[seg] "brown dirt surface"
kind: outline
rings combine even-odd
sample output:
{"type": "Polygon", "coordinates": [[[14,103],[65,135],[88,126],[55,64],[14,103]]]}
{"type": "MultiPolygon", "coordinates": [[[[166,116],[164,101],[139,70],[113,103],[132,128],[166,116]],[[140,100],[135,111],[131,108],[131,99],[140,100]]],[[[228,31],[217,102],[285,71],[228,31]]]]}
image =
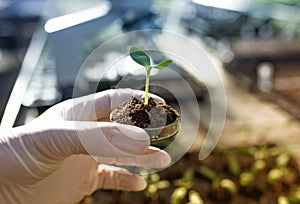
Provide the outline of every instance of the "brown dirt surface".
{"type": "Polygon", "coordinates": [[[111,121],[112,121],[124,124],[134,125],[143,128],[150,128],[159,127],[170,124],[175,121],[179,113],[174,109],[170,106],[166,104],[156,102],[153,98],[150,97],[147,105],[144,104],[144,100],[142,100],[132,97],[127,101],[119,105],[111,114],[111,121]]]}

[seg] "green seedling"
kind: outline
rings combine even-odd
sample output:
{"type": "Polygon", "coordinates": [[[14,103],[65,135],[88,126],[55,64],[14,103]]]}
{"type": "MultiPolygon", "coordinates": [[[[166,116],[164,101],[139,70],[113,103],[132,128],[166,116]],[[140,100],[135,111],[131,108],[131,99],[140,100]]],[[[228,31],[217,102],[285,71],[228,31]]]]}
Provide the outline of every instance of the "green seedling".
{"type": "Polygon", "coordinates": [[[165,180],[160,180],[160,175],[156,173],[152,173],[152,174],[147,175],[144,177],[147,181],[148,185],[147,189],[145,191],[146,196],[152,197],[153,201],[158,196],[157,194],[158,190],[162,189],[169,188],[171,184],[170,183],[169,181],[165,180]]]}
{"type": "Polygon", "coordinates": [[[172,60],[168,59],[164,60],[161,62],[157,64],[153,65],[151,63],[151,59],[149,55],[139,48],[135,46],[132,46],[130,49],[130,55],[133,60],[137,63],[145,67],[146,69],[146,73],[145,92],[145,99],[144,103],[147,107],[148,103],[148,97],[149,89],[150,75],[151,69],[154,68],[161,69],[167,67],[171,62],[172,64],[172,60]]]}

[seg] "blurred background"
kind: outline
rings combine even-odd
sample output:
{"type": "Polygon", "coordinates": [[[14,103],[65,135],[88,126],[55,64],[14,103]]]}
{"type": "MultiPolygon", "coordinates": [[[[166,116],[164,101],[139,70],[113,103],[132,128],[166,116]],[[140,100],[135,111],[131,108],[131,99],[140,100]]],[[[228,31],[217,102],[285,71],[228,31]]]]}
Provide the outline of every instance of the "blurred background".
{"type": "MultiPolygon", "coordinates": [[[[16,91],[20,91],[18,99],[22,100],[21,107],[47,107],[72,96],[74,81],[82,64],[88,55],[96,48],[103,43],[122,33],[138,30],[144,30],[151,29],[175,31],[188,36],[206,50],[217,62],[220,69],[233,75],[249,91],[263,94],[269,99],[273,100],[295,117],[300,119],[299,106],[299,74],[298,68],[299,54],[299,2],[291,0],[257,0],[253,1],[239,0],[229,0],[224,2],[199,0],[189,1],[162,1],[149,0],[142,2],[132,0],[127,2],[97,0],[79,1],[55,1],[37,0],[21,1],[5,0],[0,3],[0,25],[1,87],[2,91],[0,116],[2,117],[7,102],[17,78],[25,78],[22,83],[17,83],[16,91]]],[[[90,86],[97,81],[95,73],[100,70],[92,69],[85,74],[86,90],[82,90],[82,94],[90,93],[90,86]]],[[[106,81],[99,85],[98,90],[112,87],[122,76],[127,74],[120,71],[113,76],[108,76],[106,81]]],[[[115,47],[120,47],[106,53],[104,58],[112,58],[118,56],[118,51],[137,41],[137,37],[126,42],[118,42],[115,47]]],[[[196,94],[199,98],[203,98],[205,94],[205,88],[201,86],[201,81],[185,73],[195,88],[196,94]]],[[[153,47],[157,46],[152,37],[144,31],[144,41],[153,47]]],[[[179,66],[178,71],[186,72],[185,68],[179,66]]],[[[102,67],[106,65],[103,59],[102,67]]]]}
{"type": "MultiPolygon", "coordinates": [[[[300,112],[300,2],[296,0],[185,0],[142,0],[87,0],[83,1],[77,0],[1,0],[0,5],[0,87],[1,91],[0,108],[1,127],[5,128],[24,124],[36,117],[54,104],[72,97],[75,89],[78,96],[115,87],[124,76],[131,75],[130,71],[121,68],[106,74],[99,83],[99,73],[123,53],[130,45],[141,41],[151,47],[156,48],[160,46],[153,36],[147,30],[154,29],[162,33],[166,30],[182,34],[204,49],[221,74],[227,97],[227,118],[222,136],[217,148],[224,148],[233,156],[237,147],[258,148],[243,151],[250,154],[238,159],[244,160],[246,156],[250,164],[239,164],[236,156],[227,161],[234,166],[218,167],[220,171],[226,169],[231,172],[229,181],[214,175],[219,173],[211,163],[215,162],[219,163],[221,158],[219,151],[216,158],[208,161],[209,167],[195,171],[188,171],[187,178],[181,177],[189,164],[181,164],[184,170],[175,175],[176,179],[184,179],[175,185],[163,172],[161,178],[166,178],[170,196],[174,194],[174,203],[188,203],[192,197],[197,201],[189,203],[241,203],[269,203],[300,203],[300,179],[297,163],[299,158],[300,112]],[[139,30],[139,36],[134,36],[121,42],[116,42],[80,75],[80,87],[73,87],[80,69],[86,58],[100,45],[122,33],[139,30]],[[202,186],[208,192],[199,192],[197,185],[189,183],[197,176],[210,184],[202,186]],[[262,170],[266,176],[263,187],[250,183],[258,174],[263,175],[262,170]],[[287,150],[297,159],[286,158],[285,168],[279,165],[277,159],[285,155],[287,150]],[[277,153],[267,151],[258,156],[252,152],[273,147],[277,153]],[[281,183],[274,187],[273,176],[283,180],[290,179],[288,183],[281,183]],[[235,200],[236,193],[249,196],[249,200],[235,200]],[[265,194],[264,188],[270,188],[278,194],[268,198],[270,192],[265,194]],[[286,151],[276,149],[278,144],[286,151]],[[260,167],[250,166],[254,163],[260,167]],[[209,201],[201,197],[209,197],[209,201]]],[[[199,126],[199,137],[189,152],[198,152],[209,126],[210,119],[210,99],[207,92],[208,88],[199,78],[182,65],[174,63],[172,67],[192,88],[198,100],[201,113],[201,120],[199,126]]],[[[159,187],[157,182],[161,180],[155,177],[148,178],[156,190],[151,189],[146,192],[149,203],[168,203],[159,199],[159,187]]],[[[177,86],[182,81],[171,74],[162,72],[156,80],[162,83],[170,82],[177,86]]],[[[152,86],[150,91],[166,97],[167,101],[177,103],[168,90],[152,86]]],[[[97,195],[93,198],[88,198],[83,202],[97,203],[97,195]]],[[[135,75],[131,78],[138,82],[143,81],[142,77],[135,75]]]]}

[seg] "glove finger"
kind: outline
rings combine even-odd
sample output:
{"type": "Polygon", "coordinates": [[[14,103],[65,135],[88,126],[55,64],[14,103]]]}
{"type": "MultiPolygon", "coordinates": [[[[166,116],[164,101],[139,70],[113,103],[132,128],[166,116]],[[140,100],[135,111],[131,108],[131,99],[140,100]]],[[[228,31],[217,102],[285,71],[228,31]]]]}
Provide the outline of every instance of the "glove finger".
{"type": "MultiPolygon", "coordinates": [[[[33,139],[24,138],[25,147],[28,147],[28,152],[35,155],[37,159],[39,155],[43,157],[62,159],[74,154],[91,154],[99,162],[104,162],[108,164],[143,166],[153,168],[160,168],[164,167],[170,163],[170,156],[165,152],[157,148],[149,147],[150,141],[148,134],[143,129],[133,126],[115,123],[99,122],[86,122],[80,121],[78,122],[64,121],[65,122],[56,124],[58,130],[54,129],[43,131],[38,127],[39,134],[33,134],[33,139]],[[40,149],[42,152],[38,153],[40,149]]],[[[46,158],[41,158],[38,160],[43,160],[46,158]]],[[[55,126],[53,123],[52,128],[55,126]]]]}
{"type": "Polygon", "coordinates": [[[136,191],[140,191],[145,189],[147,185],[147,182],[141,177],[137,175],[132,174],[124,169],[112,167],[108,167],[103,165],[99,165],[98,168],[99,175],[98,180],[98,189],[112,189],[123,190],[136,191]]]}
{"type": "Polygon", "coordinates": [[[147,151],[150,144],[150,139],[147,133],[143,129],[133,126],[115,123],[103,122],[78,122],[78,125],[84,128],[77,128],[77,134],[86,152],[92,155],[110,156],[109,157],[116,156],[114,157],[124,156],[137,155],[142,154],[147,151]],[[89,131],[86,131],[86,127],[90,129],[89,131]],[[83,131],[78,131],[78,129],[83,129],[83,131]]]}
{"type": "Polygon", "coordinates": [[[135,155],[118,157],[112,158],[114,157],[93,157],[99,162],[105,164],[111,165],[128,166],[136,166],[148,168],[157,168],[157,169],[161,168],[165,168],[171,163],[171,159],[170,155],[166,152],[157,148],[153,147],[149,147],[149,149],[142,155],[135,155]]]}
{"type": "Polygon", "coordinates": [[[108,157],[125,157],[143,154],[147,151],[150,144],[150,140],[148,134],[143,129],[133,126],[115,123],[103,122],[70,121],[69,121],[61,121],[51,124],[51,129],[45,124],[41,124],[33,126],[29,126],[28,128],[31,133],[31,137],[24,137],[23,141],[29,152],[27,153],[37,156],[47,157],[52,158],[63,159],[73,154],[87,154],[108,157]]]}

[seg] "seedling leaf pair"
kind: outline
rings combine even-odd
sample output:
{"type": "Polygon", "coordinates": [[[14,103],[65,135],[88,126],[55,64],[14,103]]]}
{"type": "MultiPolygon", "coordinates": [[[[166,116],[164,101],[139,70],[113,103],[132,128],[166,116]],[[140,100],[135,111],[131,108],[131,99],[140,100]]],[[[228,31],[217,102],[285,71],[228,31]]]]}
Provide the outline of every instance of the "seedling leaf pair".
{"type": "Polygon", "coordinates": [[[135,46],[132,46],[130,49],[130,55],[133,60],[137,63],[145,67],[146,69],[146,75],[145,94],[145,100],[144,104],[147,105],[148,105],[148,94],[149,90],[150,72],[153,67],[154,68],[161,69],[166,67],[173,62],[169,59],[164,60],[161,62],[155,65],[151,65],[151,59],[149,55],[139,48],[135,46]]]}

